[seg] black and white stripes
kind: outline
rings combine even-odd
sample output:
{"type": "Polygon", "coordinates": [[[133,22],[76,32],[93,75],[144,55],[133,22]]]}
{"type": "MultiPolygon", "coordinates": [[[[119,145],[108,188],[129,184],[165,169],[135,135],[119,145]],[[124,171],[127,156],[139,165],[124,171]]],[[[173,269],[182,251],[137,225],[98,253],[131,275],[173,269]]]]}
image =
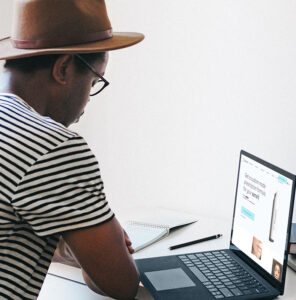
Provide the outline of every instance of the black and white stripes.
{"type": "Polygon", "coordinates": [[[60,124],[47,117],[41,116],[30,107],[21,99],[14,95],[8,94],[0,94],[0,299],[36,299],[46,273],[58,240],[58,233],[69,230],[92,226],[106,221],[112,218],[113,214],[106,201],[98,164],[83,138],[72,132],[60,124]]]}

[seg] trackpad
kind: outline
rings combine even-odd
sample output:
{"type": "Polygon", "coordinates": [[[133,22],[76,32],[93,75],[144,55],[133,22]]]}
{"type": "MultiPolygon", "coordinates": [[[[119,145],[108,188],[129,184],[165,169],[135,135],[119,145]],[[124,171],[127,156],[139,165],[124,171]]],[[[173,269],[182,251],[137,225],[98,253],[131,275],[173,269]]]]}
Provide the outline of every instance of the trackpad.
{"type": "Polygon", "coordinates": [[[174,289],[179,288],[190,287],[195,286],[195,284],[184,271],[180,268],[174,268],[176,269],[171,269],[158,271],[146,272],[144,273],[157,291],[174,289]]]}

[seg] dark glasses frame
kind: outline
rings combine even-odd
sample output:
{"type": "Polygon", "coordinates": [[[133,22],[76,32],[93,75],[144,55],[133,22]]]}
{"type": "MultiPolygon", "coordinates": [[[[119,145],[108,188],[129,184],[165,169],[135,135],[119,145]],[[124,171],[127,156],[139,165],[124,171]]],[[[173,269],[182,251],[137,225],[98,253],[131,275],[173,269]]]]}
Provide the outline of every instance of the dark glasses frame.
{"type": "Polygon", "coordinates": [[[99,78],[101,79],[97,82],[103,81],[104,83],[103,87],[96,92],[92,94],[90,94],[90,96],[94,96],[101,92],[104,89],[110,84],[107,80],[94,69],[85,59],[78,54],[74,54],[75,57],[80,61],[90,70],[99,78]]]}

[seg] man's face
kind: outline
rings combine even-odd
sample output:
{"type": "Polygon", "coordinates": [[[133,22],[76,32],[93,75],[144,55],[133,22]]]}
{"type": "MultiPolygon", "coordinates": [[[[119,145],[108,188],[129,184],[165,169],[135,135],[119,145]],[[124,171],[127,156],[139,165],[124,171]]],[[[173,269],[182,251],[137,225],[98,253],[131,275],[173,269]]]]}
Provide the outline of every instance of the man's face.
{"type": "MultiPolygon", "coordinates": [[[[64,125],[68,126],[73,123],[78,122],[84,111],[86,105],[90,99],[90,95],[91,87],[95,84],[98,79],[96,75],[89,69],[85,66],[85,70],[82,71],[77,68],[73,78],[74,78],[72,84],[71,91],[69,94],[65,103],[66,108],[65,109],[66,113],[64,125]]],[[[108,53],[106,52],[104,60],[97,60],[90,65],[102,76],[105,74],[105,70],[108,62],[108,53]]]]}

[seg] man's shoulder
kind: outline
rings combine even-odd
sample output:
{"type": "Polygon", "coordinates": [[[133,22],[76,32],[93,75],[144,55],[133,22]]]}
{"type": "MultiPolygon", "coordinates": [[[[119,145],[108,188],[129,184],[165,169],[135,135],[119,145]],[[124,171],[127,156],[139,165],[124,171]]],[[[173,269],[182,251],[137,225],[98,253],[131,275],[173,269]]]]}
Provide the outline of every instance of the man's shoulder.
{"type": "MultiPolygon", "coordinates": [[[[0,175],[4,175],[7,180],[4,180],[3,185],[8,188],[7,199],[12,198],[20,182],[31,173],[35,176],[38,172],[39,176],[47,168],[54,166],[62,168],[68,161],[75,160],[82,161],[85,159],[91,159],[92,153],[84,139],[77,134],[69,130],[64,126],[47,117],[42,116],[16,96],[8,94],[0,94],[0,162],[3,167],[0,171],[0,175]]],[[[93,165],[96,163],[94,159],[93,165]]]]}
{"type": "Polygon", "coordinates": [[[26,137],[26,141],[35,144],[37,148],[44,148],[49,150],[50,148],[55,147],[64,142],[72,138],[77,138],[78,134],[70,130],[63,125],[55,121],[49,117],[43,116],[39,114],[23,100],[17,96],[12,94],[0,94],[0,102],[1,124],[7,131],[11,135],[21,138],[26,137]]]}

